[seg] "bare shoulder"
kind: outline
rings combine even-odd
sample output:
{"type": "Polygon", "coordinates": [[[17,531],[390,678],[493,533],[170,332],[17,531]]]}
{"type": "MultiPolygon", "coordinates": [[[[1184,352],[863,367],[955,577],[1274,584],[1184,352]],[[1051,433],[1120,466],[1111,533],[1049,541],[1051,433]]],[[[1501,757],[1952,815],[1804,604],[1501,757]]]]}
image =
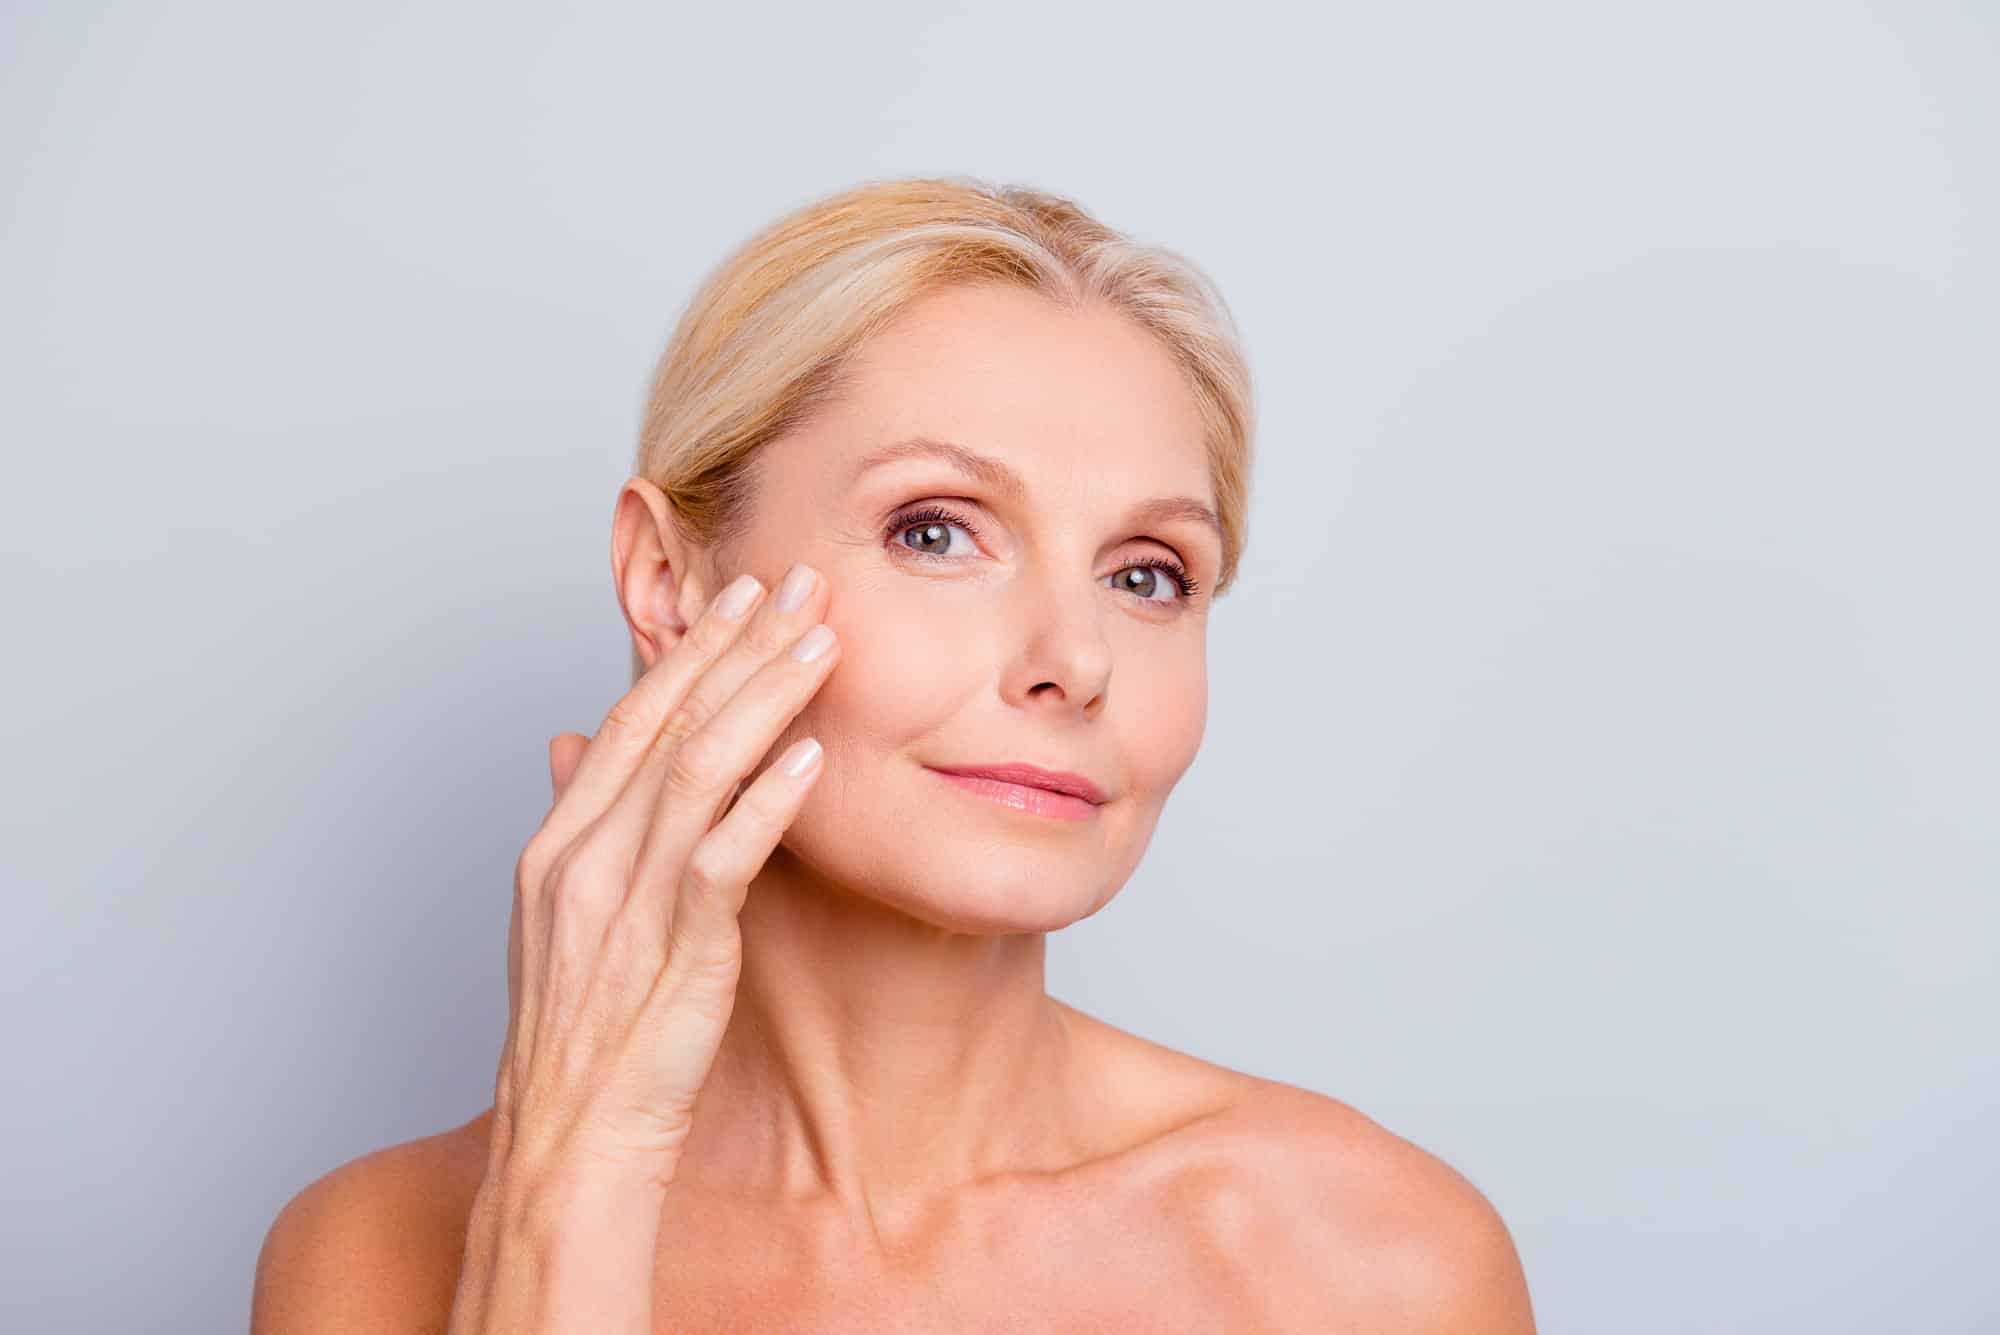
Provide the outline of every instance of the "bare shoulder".
{"type": "Polygon", "coordinates": [[[1525,1277],[1510,1232],[1484,1193],[1444,1160],[1394,1133],[1341,1100],[1282,1083],[1246,1077],[1235,1102],[1205,1123],[1188,1182],[1207,1199],[1207,1213],[1245,1267],[1246,1282],[1259,1287],[1257,1307],[1277,1313],[1282,1329],[1355,1328],[1383,1332],[1532,1335],[1534,1324],[1525,1277]]]}
{"type": "Polygon", "coordinates": [[[1449,1164],[1338,1099],[1201,1060],[1071,1011],[1073,1022],[1094,1041],[1104,1088],[1144,1091],[1129,1103],[1152,1111],[1128,1125],[1145,1129],[1096,1181],[1130,1218],[1172,1221],[1186,1251],[1183,1268],[1206,1291],[1224,1294],[1233,1327],[1278,1330],[1365,1330],[1383,1334],[1451,1331],[1456,1335],[1532,1335],[1534,1325],[1525,1278],[1511,1235],[1485,1194],[1449,1164]]]}
{"type": "Polygon", "coordinates": [[[467,1224],[484,1167],[490,1111],[459,1127],[378,1150],[342,1164],[303,1187],[284,1205],[269,1228],[255,1266],[251,1335],[311,1335],[322,1331],[443,1332],[447,1326],[463,1255],[467,1224]]]}

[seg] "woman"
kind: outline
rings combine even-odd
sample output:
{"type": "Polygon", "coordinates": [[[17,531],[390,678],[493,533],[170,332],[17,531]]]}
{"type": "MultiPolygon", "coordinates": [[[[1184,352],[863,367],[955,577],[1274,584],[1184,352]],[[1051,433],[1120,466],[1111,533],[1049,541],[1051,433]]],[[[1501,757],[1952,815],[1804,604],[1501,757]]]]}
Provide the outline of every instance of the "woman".
{"type": "Polygon", "coordinates": [[[1132,244],[1066,201],[1034,190],[929,179],[868,183],[783,217],[707,278],[666,349],[612,529],[612,569],[633,642],[635,685],[591,738],[566,733],[550,745],[555,803],[519,859],[509,966],[510,1020],[491,1109],[460,1128],[354,1160],[299,1193],[273,1225],[257,1270],[255,1331],[1156,1330],[1532,1331],[1528,1295],[1508,1232],[1480,1193],[1446,1165],[1335,1100],[1194,1059],[1096,1021],[1045,994],[1045,934],[1096,912],[1125,884],[1204,732],[1208,607],[1231,584],[1243,546],[1252,417],[1248,376],[1219,295],[1178,256],[1132,244]]]}

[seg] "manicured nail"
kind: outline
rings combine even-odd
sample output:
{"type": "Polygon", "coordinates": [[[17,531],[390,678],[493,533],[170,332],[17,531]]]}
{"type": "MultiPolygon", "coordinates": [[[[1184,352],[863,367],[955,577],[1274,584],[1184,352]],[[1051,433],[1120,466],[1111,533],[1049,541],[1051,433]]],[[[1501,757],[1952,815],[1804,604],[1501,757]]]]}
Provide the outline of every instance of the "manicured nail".
{"type": "Polygon", "coordinates": [[[782,762],[783,772],[790,776],[796,777],[806,772],[816,762],[821,750],[819,743],[814,738],[807,738],[790,748],[782,762]]]}
{"type": "Polygon", "coordinates": [[[800,562],[791,568],[780,587],[777,602],[778,609],[784,612],[796,611],[804,602],[816,583],[816,573],[808,566],[800,562]]]}
{"type": "Polygon", "coordinates": [[[826,652],[834,642],[834,632],[823,623],[814,626],[792,647],[791,654],[795,659],[804,662],[811,662],[826,652]]]}
{"type": "Polygon", "coordinates": [[[733,620],[739,619],[748,609],[754,600],[761,586],[759,581],[752,575],[746,573],[740,576],[727,587],[717,600],[717,612],[726,619],[733,620]]]}

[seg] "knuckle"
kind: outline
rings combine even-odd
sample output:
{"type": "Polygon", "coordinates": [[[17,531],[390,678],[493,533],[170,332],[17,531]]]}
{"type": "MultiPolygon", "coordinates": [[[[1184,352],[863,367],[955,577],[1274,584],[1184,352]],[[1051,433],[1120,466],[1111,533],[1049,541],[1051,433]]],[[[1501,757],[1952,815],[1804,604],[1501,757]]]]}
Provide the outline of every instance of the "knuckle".
{"type": "Polygon", "coordinates": [[[537,832],[526,841],[517,860],[515,870],[517,890],[530,893],[540,886],[559,856],[561,851],[556,837],[545,829],[537,832]]]}
{"type": "Polygon", "coordinates": [[[705,712],[697,697],[691,695],[673,708],[662,723],[658,735],[659,744],[671,747],[678,748],[698,732],[704,720],[705,712]]]}
{"type": "Polygon", "coordinates": [[[608,709],[602,724],[602,729],[616,736],[627,737],[639,734],[645,724],[640,711],[631,696],[627,695],[614,702],[608,709]]]}
{"type": "Polygon", "coordinates": [[[710,734],[698,734],[675,746],[668,759],[666,781],[670,789],[685,798],[706,793],[717,784],[719,773],[714,740],[710,734]]]}
{"type": "Polygon", "coordinates": [[[622,896],[624,885],[612,852],[596,844],[586,843],[572,848],[561,857],[546,879],[546,898],[559,907],[593,907],[622,896]]]}
{"type": "Polygon", "coordinates": [[[619,972],[649,982],[664,962],[665,943],[654,936],[632,913],[620,910],[614,917],[608,928],[604,945],[606,959],[616,965],[619,972]]]}
{"type": "Polygon", "coordinates": [[[713,933],[693,923],[687,914],[677,913],[670,928],[671,948],[667,970],[675,1005],[689,1007],[721,1019],[740,976],[742,958],[739,930],[733,928],[713,933]]]}
{"type": "Polygon", "coordinates": [[[718,894],[727,887],[733,876],[733,869],[724,851],[705,840],[696,845],[687,858],[682,877],[685,888],[698,895],[718,894]]]}

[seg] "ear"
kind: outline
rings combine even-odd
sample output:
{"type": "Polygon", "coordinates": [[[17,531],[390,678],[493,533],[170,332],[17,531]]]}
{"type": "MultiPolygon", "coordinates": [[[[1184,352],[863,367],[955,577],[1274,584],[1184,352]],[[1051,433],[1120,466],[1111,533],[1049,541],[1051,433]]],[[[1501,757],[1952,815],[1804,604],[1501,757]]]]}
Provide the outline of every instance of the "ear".
{"type": "Polygon", "coordinates": [[[649,668],[684,635],[691,618],[711,597],[700,549],[687,541],[676,522],[664,493],[654,483],[635,476],[624,482],[616,501],[610,554],[615,588],[631,633],[634,651],[649,668]]]}

